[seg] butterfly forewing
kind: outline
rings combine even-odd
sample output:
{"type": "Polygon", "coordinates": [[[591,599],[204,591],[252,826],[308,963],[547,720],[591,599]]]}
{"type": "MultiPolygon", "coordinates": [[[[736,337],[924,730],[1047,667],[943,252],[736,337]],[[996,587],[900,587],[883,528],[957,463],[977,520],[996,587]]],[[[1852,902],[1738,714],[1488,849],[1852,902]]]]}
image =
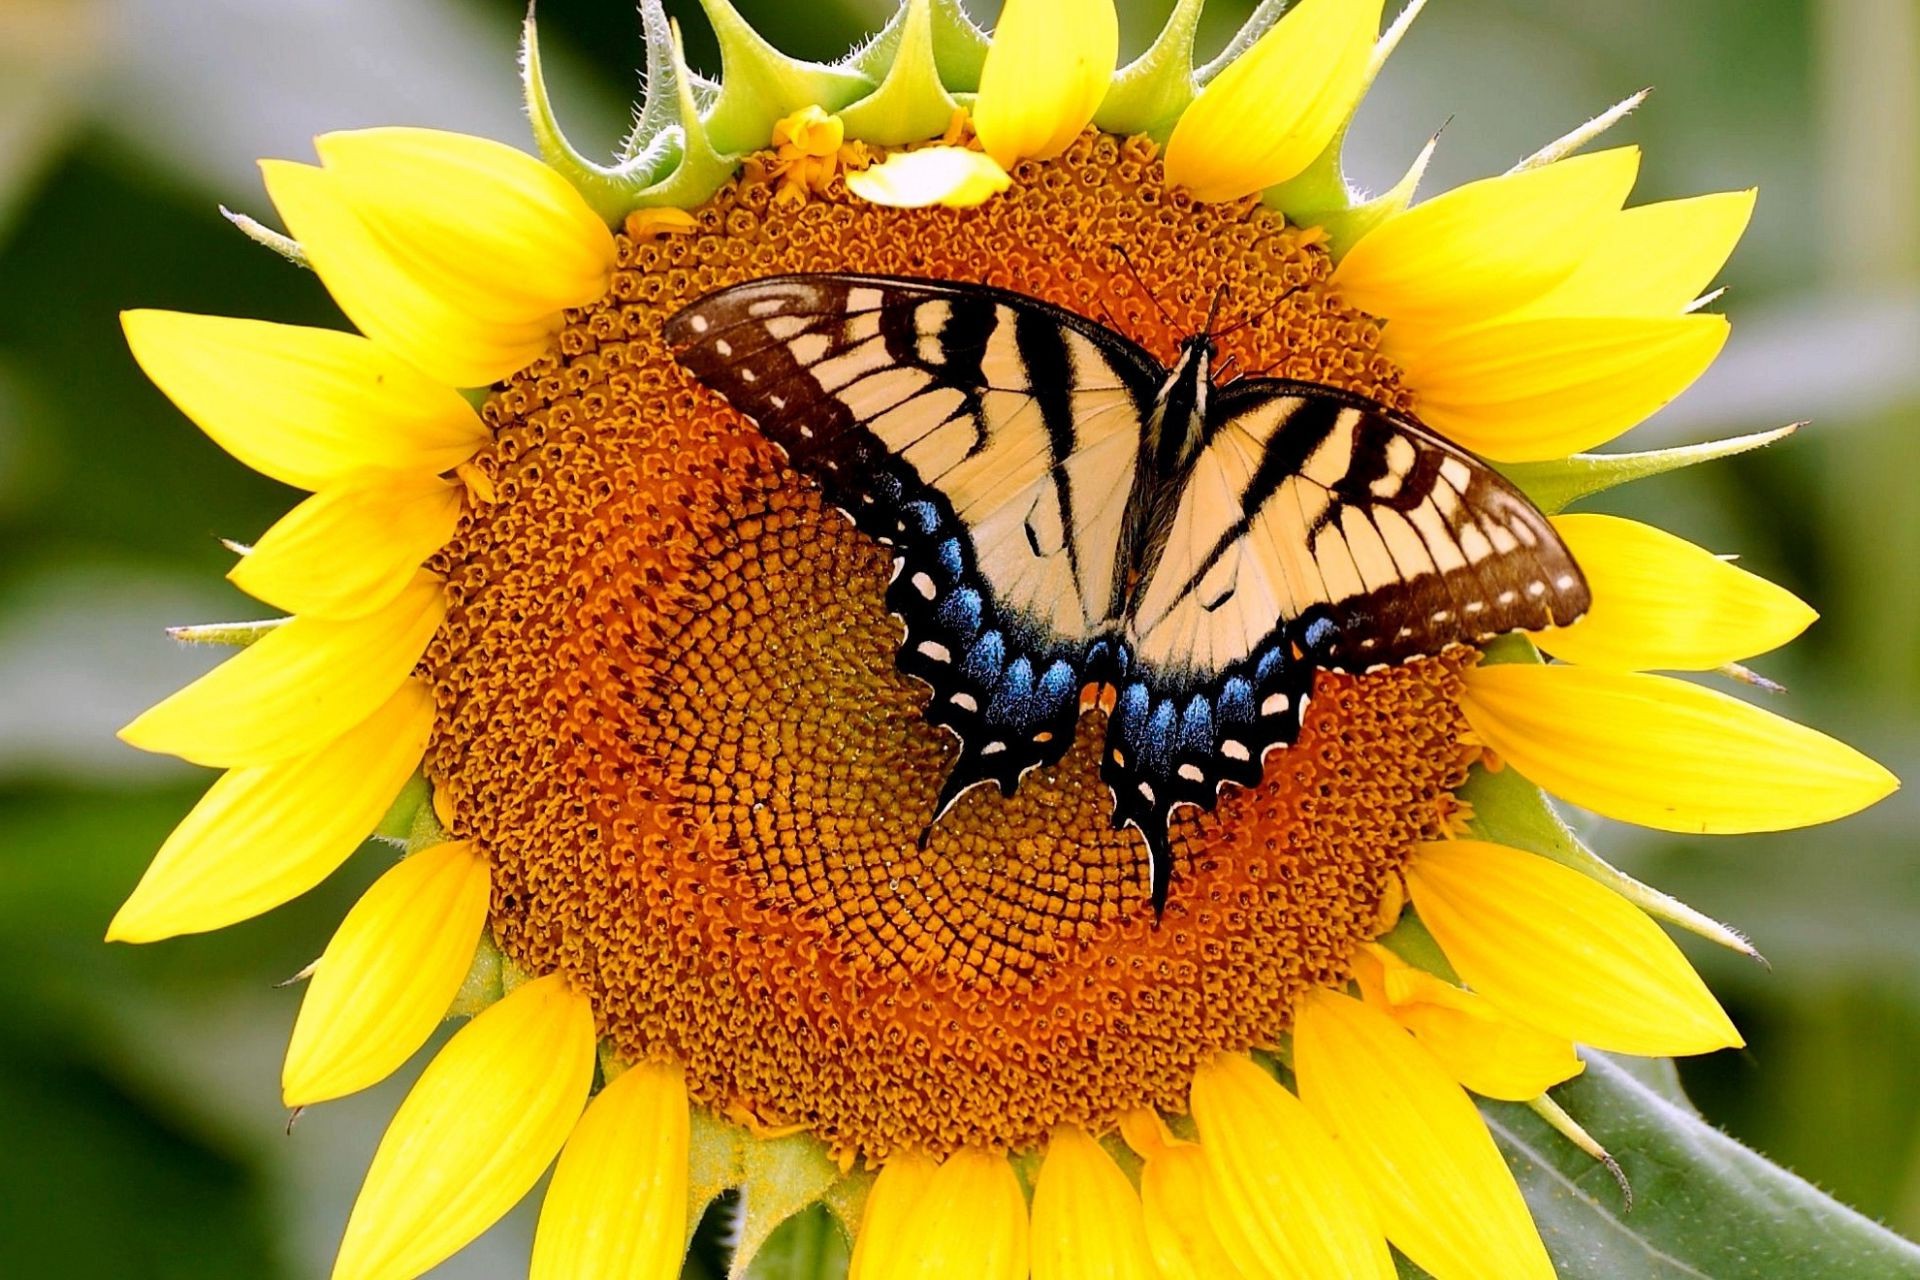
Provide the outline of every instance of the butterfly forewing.
{"type": "Polygon", "coordinates": [[[899,562],[887,602],[908,624],[899,665],[933,686],[928,716],[959,734],[963,752],[942,798],[942,808],[970,785],[990,778],[1010,793],[1026,769],[1057,760],[1071,743],[1082,684],[1110,661],[1125,588],[1123,520],[1135,478],[1140,422],[1161,375],[1158,365],[1132,345],[1092,323],[1016,294],[938,282],[862,276],[810,275],[760,280],[709,294],[669,321],[665,335],[686,367],[750,418],[870,534],[893,545],[899,562]]]}

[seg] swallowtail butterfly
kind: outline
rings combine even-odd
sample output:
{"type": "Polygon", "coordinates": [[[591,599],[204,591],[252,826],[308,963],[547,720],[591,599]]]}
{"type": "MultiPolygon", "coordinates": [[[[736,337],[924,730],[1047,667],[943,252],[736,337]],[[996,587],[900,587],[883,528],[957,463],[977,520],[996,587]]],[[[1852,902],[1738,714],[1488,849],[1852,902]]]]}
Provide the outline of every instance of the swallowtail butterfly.
{"type": "Polygon", "coordinates": [[[1176,805],[1211,808],[1223,783],[1256,784],[1268,749],[1296,740],[1317,669],[1360,673],[1514,631],[1569,624],[1589,607],[1587,583],[1546,518],[1492,468],[1408,418],[1366,399],[1317,384],[1252,376],[1215,384],[1213,334],[1186,338],[1171,370],[1112,329],[1028,296],[984,286],[910,278],[811,273],[761,279],[709,293],[668,320],[664,335],[682,364],[751,420],[896,560],[886,603],[906,624],[897,665],[933,689],[926,714],[962,744],[932,821],[970,788],[990,780],[1009,795],[1027,771],[1059,760],[1072,742],[1085,685],[1114,688],[1101,771],[1114,796],[1114,821],[1143,833],[1154,909],[1163,908],[1172,868],[1166,823],[1176,805]]]}

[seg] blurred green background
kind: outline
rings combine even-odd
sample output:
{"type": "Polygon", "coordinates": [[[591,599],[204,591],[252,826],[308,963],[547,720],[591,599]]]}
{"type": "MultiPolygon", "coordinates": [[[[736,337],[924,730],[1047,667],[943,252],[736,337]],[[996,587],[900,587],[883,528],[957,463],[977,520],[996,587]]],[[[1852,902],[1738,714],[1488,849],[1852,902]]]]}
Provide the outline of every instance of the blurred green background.
{"type": "MultiPolygon", "coordinates": [[[[121,748],[111,731],[218,656],[172,646],[165,624],[259,614],[225,584],[222,535],[251,540],[295,498],[221,455],[143,382],[121,344],[114,313],[134,304],[341,324],[315,280],[249,244],[218,217],[217,201],[267,217],[253,158],[307,157],[312,133],[384,122],[446,126],[526,144],[513,62],[520,0],[0,0],[0,1186],[0,1272],[21,1277],[321,1277],[383,1121],[416,1071],[288,1125],[275,1085],[298,994],[271,986],[313,958],[375,863],[362,858],[305,900],[225,933],[134,950],[99,941],[111,912],[207,777],[121,748]]],[[[1913,0],[1435,0],[1361,114],[1350,155],[1357,180],[1385,185],[1433,129],[1449,121],[1427,190],[1498,171],[1592,113],[1650,83],[1656,94],[1616,135],[1648,147],[1639,201],[1758,184],[1763,191],[1753,231],[1725,274],[1736,335],[1724,359],[1687,398],[1631,437],[1644,448],[1812,419],[1813,427],[1767,454],[1646,483],[1599,505],[1653,518],[1798,590],[1825,614],[1803,642],[1754,664],[1793,691],[1773,705],[1861,745],[1908,778],[1920,776],[1920,516],[1914,423],[1920,392],[1920,10],[1913,0]]],[[[1589,829],[1603,852],[1754,936],[1773,970],[1690,947],[1751,1038],[1751,1051],[1685,1065],[1685,1079],[1708,1115],[1756,1147],[1910,1236],[1920,1231],[1920,802],[1914,790],[1829,829],[1723,842],[1589,829]]],[[[542,0],[554,92],[578,142],[612,146],[642,54],[626,0],[542,0]]],[[[882,20],[891,0],[736,0],[789,51],[829,58],[882,20]]],[[[531,1215],[524,1209],[436,1274],[453,1277],[523,1276],[531,1215]]],[[[1121,0],[1127,50],[1145,45],[1169,0],[1121,0]]],[[[718,71],[697,7],[678,3],[695,66],[718,71]]],[[[1202,38],[1217,46],[1246,5],[1219,0],[1202,38]]]]}

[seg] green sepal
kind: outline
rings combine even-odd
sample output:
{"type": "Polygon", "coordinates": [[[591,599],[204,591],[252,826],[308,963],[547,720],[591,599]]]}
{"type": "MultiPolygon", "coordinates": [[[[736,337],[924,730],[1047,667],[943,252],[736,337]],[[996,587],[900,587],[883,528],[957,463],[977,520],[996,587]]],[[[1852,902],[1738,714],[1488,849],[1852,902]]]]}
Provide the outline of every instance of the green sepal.
{"type": "Polygon", "coordinates": [[[1577,454],[1567,458],[1538,462],[1492,464],[1546,514],[1556,514],[1576,501],[1621,484],[1736,455],[1775,443],[1794,433],[1802,423],[1795,423],[1778,429],[1699,444],[1645,452],[1613,454],[1577,454]]]}
{"type": "Polygon", "coordinates": [[[411,816],[405,839],[405,850],[408,855],[445,842],[447,837],[434,806],[430,801],[431,790],[428,786],[427,793],[429,800],[416,806],[411,816]]]}
{"type": "Polygon", "coordinates": [[[1403,913],[1393,929],[1378,939],[1379,943],[1403,961],[1434,976],[1459,985],[1459,979],[1434,937],[1412,911],[1403,913]]]}
{"type": "Polygon", "coordinates": [[[822,1197],[821,1202],[850,1239],[854,1236],[862,1219],[867,1199],[878,1175],[873,1171],[857,1168],[835,1182],[822,1197]]]}
{"type": "Polygon", "coordinates": [[[183,643],[246,647],[291,621],[291,616],[247,622],[194,624],[166,628],[170,638],[183,643]]]}
{"type": "Polygon", "coordinates": [[[1263,192],[1263,203],[1284,213],[1296,225],[1322,227],[1328,234],[1328,250],[1337,260],[1374,226],[1408,207],[1437,142],[1437,135],[1430,139],[1404,177],[1382,196],[1367,198],[1353,189],[1344,176],[1344,148],[1352,120],[1387,61],[1426,4],[1426,0],[1410,0],[1374,45],[1351,109],[1324,150],[1300,174],[1263,192]]]}
{"type": "MultiPolygon", "coordinates": [[[[617,225],[633,207],[634,192],[651,184],[677,157],[677,131],[668,134],[664,123],[652,137],[653,145],[613,166],[601,165],[587,158],[571,143],[558,123],[544,76],[535,17],[530,11],[523,25],[521,64],[524,95],[534,141],[543,161],[570,182],[594,210],[610,224],[617,225]]],[[[664,14],[658,12],[658,0],[641,0],[642,21],[650,26],[655,14],[664,25],[664,14]]],[[[655,106],[655,81],[650,77],[647,108],[655,106]]],[[[675,85],[660,86],[661,96],[667,96],[675,85]]],[[[641,137],[638,126],[629,143],[641,137]]],[[[653,44],[649,40],[649,59],[651,67],[653,44]]]]}
{"type": "Polygon", "coordinates": [[[271,250],[292,264],[305,269],[311,269],[311,264],[304,247],[290,237],[269,228],[250,216],[236,212],[223,205],[218,205],[219,213],[245,235],[256,243],[271,250]]]}
{"type": "Polygon", "coordinates": [[[743,1152],[750,1136],[743,1128],[714,1115],[704,1107],[696,1105],[690,1109],[688,1222],[685,1229],[689,1247],[708,1206],[724,1192],[741,1184],[743,1152]]]}
{"type": "Polygon", "coordinates": [[[1621,121],[1641,105],[1653,90],[1646,88],[1630,96],[1543,147],[1514,166],[1508,173],[1515,173],[1544,166],[1573,154],[1621,121]]]}
{"type": "Polygon", "coordinates": [[[678,161],[667,175],[654,184],[633,192],[627,202],[628,210],[645,207],[691,208],[706,200],[725,183],[738,166],[738,156],[724,155],[713,145],[698,103],[693,76],[686,66],[683,47],[677,27],[671,30],[670,46],[671,86],[678,99],[678,121],[673,133],[661,136],[679,138],[678,161]]]}
{"type": "Polygon", "coordinates": [[[431,812],[431,788],[423,774],[416,771],[408,780],[373,832],[374,837],[392,843],[407,843],[414,829],[415,816],[423,808],[431,812]]]}
{"type": "Polygon", "coordinates": [[[736,1244],[729,1270],[729,1280],[741,1280],[763,1247],[783,1223],[819,1201],[840,1174],[822,1142],[808,1134],[798,1133],[771,1139],[748,1139],[741,1154],[741,1206],[736,1228],[736,1244]]]}
{"type": "Polygon", "coordinates": [[[1203,87],[1223,71],[1278,22],[1291,5],[1292,0],[1262,0],[1217,56],[1193,72],[1196,85],[1203,87]]]}
{"type": "Polygon", "coordinates": [[[806,106],[817,105],[834,112],[874,90],[874,81],[846,66],[832,66],[795,59],[780,52],[755,31],[728,0],[701,0],[719,45],[721,61],[720,93],[705,121],[706,132],[719,152],[739,154],[766,146],[776,121],[806,106]]]}
{"type": "Polygon", "coordinates": [[[1543,792],[1510,767],[1493,772],[1477,764],[1457,794],[1474,808],[1469,830],[1477,838],[1538,854],[1584,874],[1620,894],[1648,914],[1751,958],[1761,959],[1754,947],[1738,932],[1674,898],[1636,880],[1606,862],[1575,835],[1554,810],[1543,792]]]}
{"type": "Polygon", "coordinates": [[[1280,209],[1294,225],[1321,228],[1327,233],[1327,250],[1337,262],[1369,231],[1408,208],[1438,144],[1438,134],[1429,139],[1405,174],[1391,189],[1377,197],[1356,202],[1340,175],[1319,170],[1320,160],[1300,177],[1268,190],[1262,197],[1269,206],[1280,209]],[[1338,191],[1333,203],[1317,203],[1338,191]],[[1330,176],[1338,180],[1337,188],[1326,183],[1330,176]]]}
{"type": "Polygon", "coordinates": [[[1194,43],[1204,0],[1178,0],[1154,42],[1136,59],[1116,72],[1108,91],[1092,119],[1097,128],[1120,135],[1149,134],[1157,136],[1168,131],[1199,93],[1193,63],[1194,43]]]}
{"type": "Polygon", "coordinates": [[[815,1204],[787,1218],[757,1252],[751,1265],[741,1274],[744,1280],[840,1280],[847,1275],[850,1260],[851,1236],[825,1206],[815,1204]]]}
{"type": "Polygon", "coordinates": [[[639,0],[638,9],[645,60],[643,100],[636,113],[633,127],[620,150],[622,161],[631,161],[652,149],[671,130],[677,129],[681,118],[681,102],[678,73],[673,59],[673,29],[659,0],[639,0]]]}
{"type": "Polygon", "coordinates": [[[490,931],[483,931],[478,941],[470,969],[447,1011],[447,1018],[471,1018],[502,999],[506,993],[505,972],[505,957],[492,939],[490,931]]]}
{"type": "Polygon", "coordinates": [[[840,112],[848,136],[882,146],[896,146],[940,135],[948,126],[958,106],[942,84],[934,51],[930,0],[908,0],[901,11],[894,56],[878,88],[840,112]]]}
{"type": "MultiPolygon", "coordinates": [[[[934,61],[942,86],[951,93],[976,91],[991,39],[974,24],[957,0],[930,0],[930,32],[934,61]]],[[[894,62],[911,5],[904,1],[872,40],[849,54],[840,65],[876,84],[883,80],[894,62]]]]}

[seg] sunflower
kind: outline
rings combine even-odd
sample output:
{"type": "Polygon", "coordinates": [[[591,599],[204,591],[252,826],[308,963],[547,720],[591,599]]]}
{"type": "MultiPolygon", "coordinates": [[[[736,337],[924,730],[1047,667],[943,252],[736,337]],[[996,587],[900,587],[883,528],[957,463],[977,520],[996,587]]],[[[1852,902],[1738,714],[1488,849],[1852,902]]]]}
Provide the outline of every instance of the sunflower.
{"type": "Polygon", "coordinates": [[[1606,818],[1689,834],[1787,829],[1846,816],[1894,789],[1886,770],[1824,735],[1671,672],[1724,672],[1795,637],[1815,615],[1788,592],[1653,526],[1560,508],[1621,481],[1755,447],[1780,433],[1652,454],[1587,455],[1674,398],[1715,359],[1728,327],[1702,300],[1749,220],[1752,191],[1628,207],[1638,152],[1585,148],[1631,101],[1507,172],[1413,204],[1424,157],[1384,196],[1352,192],[1339,162],[1346,122],[1420,4],[1381,31],[1381,0],[1266,3],[1216,61],[1193,65],[1198,3],[1181,2],[1149,51],[1120,70],[1111,0],[1009,0],[991,41],[949,0],[909,0],[873,42],[833,66],[788,59],[715,2],[724,80],[693,76],[658,3],[647,0],[648,94],[616,163],[580,157],[552,119],[530,17],[524,71],[541,159],[477,138],[398,127],[320,136],[317,165],[265,161],[265,185],[287,233],[246,229],[317,273],[359,333],[142,310],[124,316],[132,352],[162,392],[241,463],[312,494],[241,555],[231,579],[287,618],[188,632],[246,647],[126,727],[128,743],[226,771],[172,833],[108,935],[144,942],[234,924],[312,889],[376,832],[404,845],[312,966],[282,1076],[290,1107],[332,1100],[387,1077],[451,1014],[470,1018],[428,1064],[380,1142],[338,1252],[337,1280],[414,1277],[463,1247],[552,1170],[530,1262],[533,1277],[671,1277],[701,1212],[725,1188],[745,1190],[737,1265],[796,1211],[823,1202],[849,1234],[855,1277],[1393,1276],[1392,1248],[1436,1278],[1550,1276],[1554,1268],[1472,1096],[1525,1101],[1602,1156],[1546,1091],[1584,1069],[1576,1045],[1634,1055],[1698,1054],[1742,1039],[1656,918],[1745,950],[1737,934],[1610,868],[1562,827],[1541,791],[1606,818]],[[1263,780],[1173,822],[1174,892],[1158,920],[1141,891],[1137,834],[1111,829],[1097,763],[1103,691],[1089,687],[1073,748],[1009,796],[975,790],[920,839],[955,748],[925,716],[926,691],[896,668],[887,551],[849,525],[761,434],[681,369],[660,334],[665,319],[717,288],[779,273],[907,274],[1012,288],[1103,321],[1167,359],[1224,286],[1251,321],[1219,339],[1235,364],[1367,395],[1497,463],[1552,520],[1591,584],[1592,611],[1572,625],[1357,675],[1320,672],[1298,742],[1268,757],[1263,780]]]}

